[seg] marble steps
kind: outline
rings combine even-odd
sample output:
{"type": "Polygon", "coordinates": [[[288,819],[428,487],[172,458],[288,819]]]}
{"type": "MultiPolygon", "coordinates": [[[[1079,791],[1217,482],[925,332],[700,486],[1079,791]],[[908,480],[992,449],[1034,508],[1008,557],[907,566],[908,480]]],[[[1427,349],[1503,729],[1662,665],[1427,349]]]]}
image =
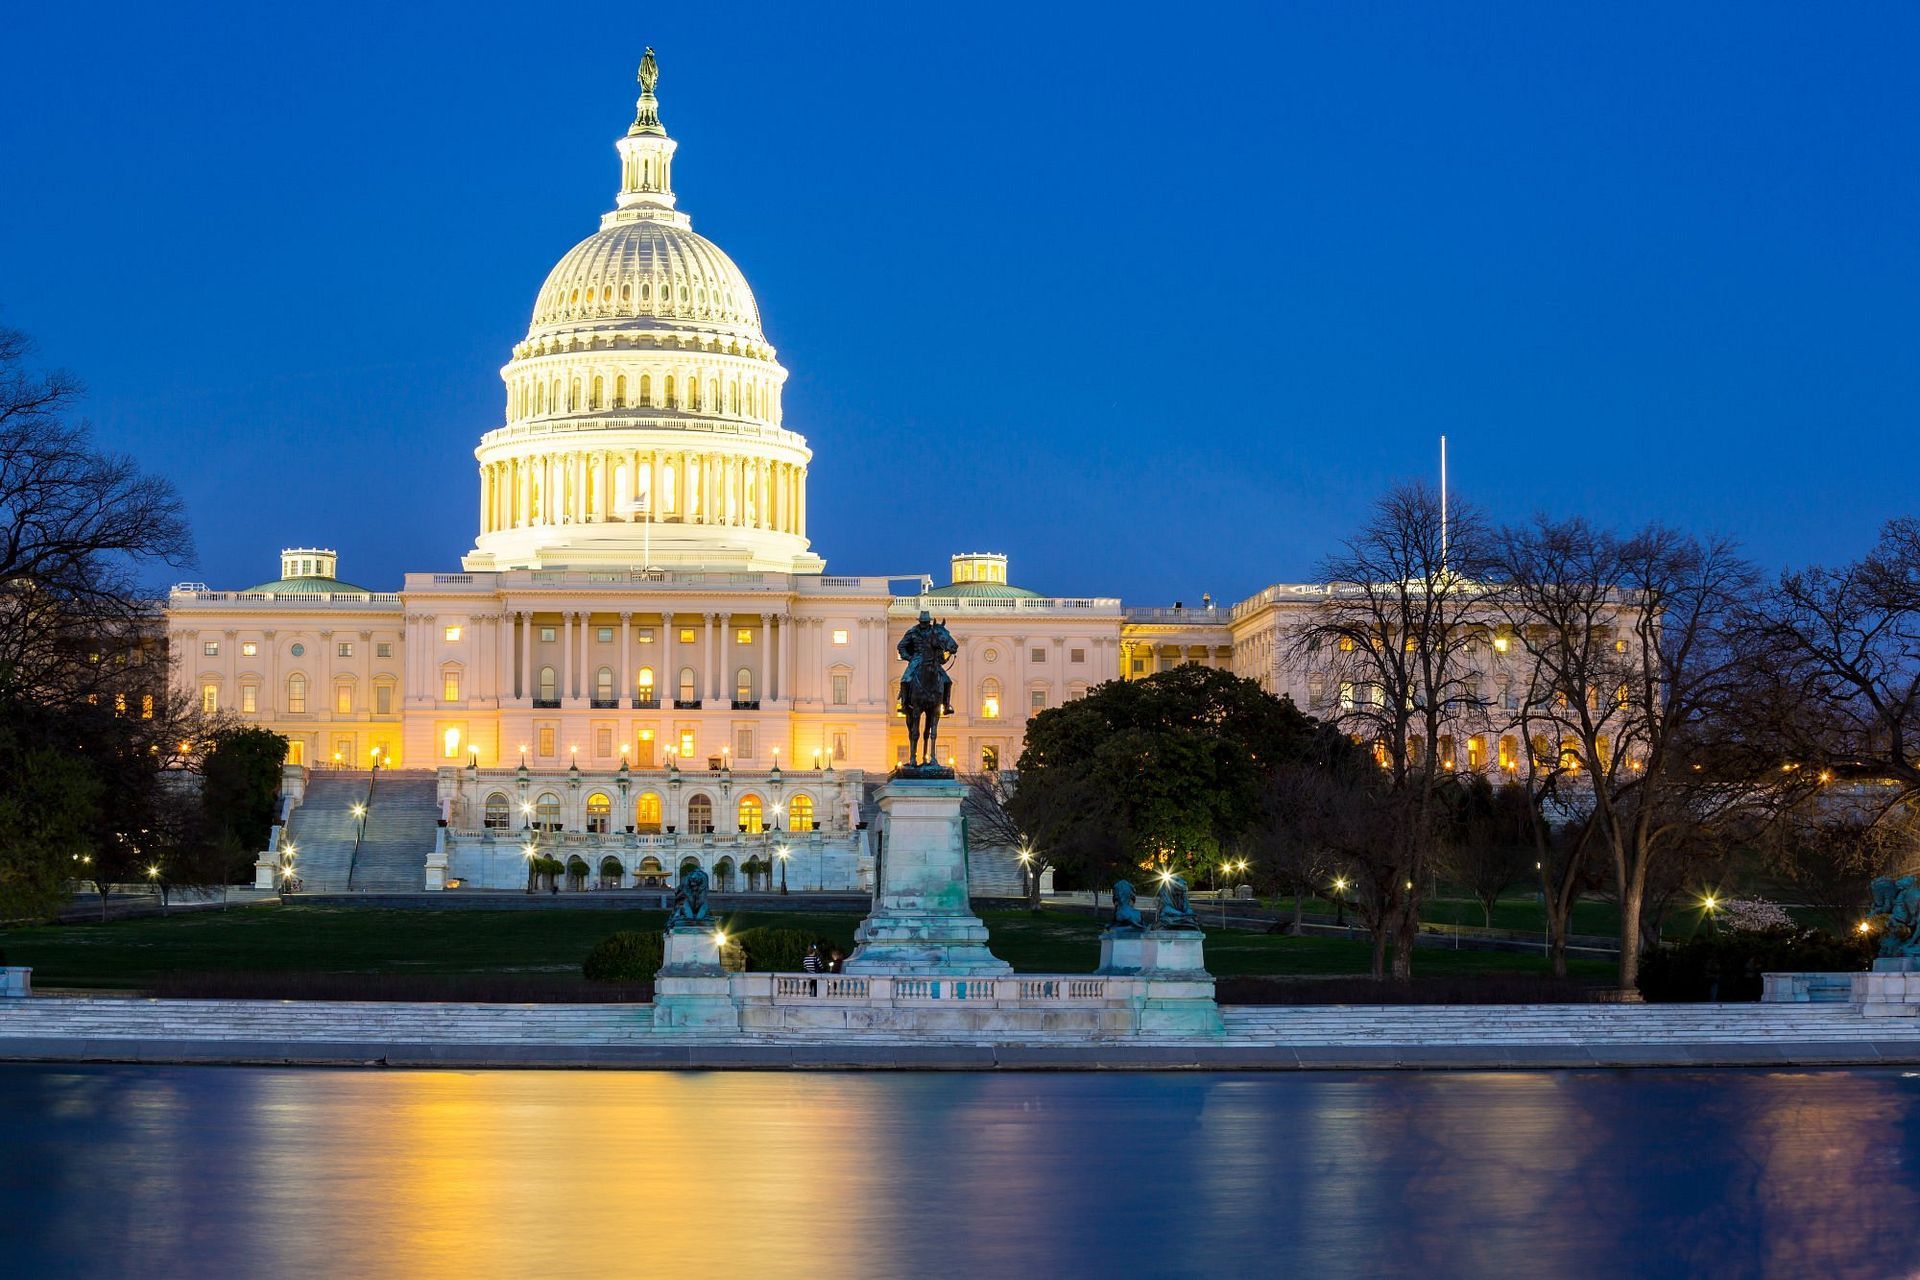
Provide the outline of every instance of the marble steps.
{"type": "Polygon", "coordinates": [[[295,865],[305,891],[334,891],[346,889],[359,822],[350,809],[365,799],[369,779],[366,774],[316,772],[309,778],[301,804],[293,810],[286,835],[296,846],[295,865]]]}
{"type": "Polygon", "coordinates": [[[439,810],[436,778],[431,774],[410,775],[384,774],[374,786],[365,835],[354,863],[352,887],[355,891],[376,892],[421,891],[424,887],[426,862],[434,846],[439,810]]]}

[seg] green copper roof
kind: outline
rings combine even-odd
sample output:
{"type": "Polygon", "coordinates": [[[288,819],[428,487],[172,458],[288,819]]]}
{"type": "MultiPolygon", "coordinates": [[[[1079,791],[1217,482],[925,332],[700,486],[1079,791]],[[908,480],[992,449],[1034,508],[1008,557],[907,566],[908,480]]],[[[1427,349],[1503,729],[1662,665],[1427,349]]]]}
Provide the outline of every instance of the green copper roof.
{"type": "Polygon", "coordinates": [[[293,578],[283,578],[248,588],[245,594],[269,593],[277,595],[317,595],[334,593],[347,594],[369,594],[368,589],[333,578],[320,576],[306,576],[293,578]]]}
{"type": "Polygon", "coordinates": [[[972,582],[968,583],[953,583],[925,592],[926,596],[936,598],[989,598],[996,599],[1039,598],[1039,593],[1028,589],[996,583],[972,582]]]}

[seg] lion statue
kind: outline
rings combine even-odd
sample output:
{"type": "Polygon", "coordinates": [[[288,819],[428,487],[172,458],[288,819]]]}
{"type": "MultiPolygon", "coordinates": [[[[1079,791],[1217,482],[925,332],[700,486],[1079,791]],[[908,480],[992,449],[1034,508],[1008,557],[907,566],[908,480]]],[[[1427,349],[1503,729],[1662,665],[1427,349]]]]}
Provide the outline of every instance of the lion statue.
{"type": "Polygon", "coordinates": [[[1136,892],[1133,885],[1127,880],[1120,880],[1114,884],[1112,892],[1112,914],[1111,928],[1144,931],[1147,925],[1136,903],[1136,892]]]}
{"type": "Polygon", "coordinates": [[[697,868],[683,876],[675,890],[672,909],[665,926],[667,932],[688,931],[711,927],[712,922],[707,898],[709,881],[707,873],[697,868]]]}

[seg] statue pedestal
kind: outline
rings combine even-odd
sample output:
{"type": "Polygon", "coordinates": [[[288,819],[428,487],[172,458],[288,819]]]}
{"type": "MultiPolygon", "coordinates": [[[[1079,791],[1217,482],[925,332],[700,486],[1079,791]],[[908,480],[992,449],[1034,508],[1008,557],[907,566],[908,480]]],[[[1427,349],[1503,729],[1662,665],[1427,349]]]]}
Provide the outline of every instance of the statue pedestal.
{"type": "Polygon", "coordinates": [[[729,979],[720,962],[720,941],[716,930],[700,929],[665,933],[663,944],[663,964],[656,976],[652,1023],[656,1031],[738,1031],[740,1016],[731,996],[729,979]]]}
{"type": "Polygon", "coordinates": [[[1099,975],[1143,979],[1139,1006],[1139,1030],[1143,1033],[1214,1035],[1225,1031],[1215,998],[1215,982],[1204,966],[1203,935],[1199,930],[1109,929],[1102,933],[1099,975]]]}
{"type": "Polygon", "coordinates": [[[985,924],[971,911],[961,816],[965,786],[957,781],[895,777],[879,790],[881,844],[878,859],[878,878],[873,909],[856,931],[856,947],[844,964],[844,973],[961,976],[995,976],[1011,974],[1011,966],[990,954],[985,924]]]}

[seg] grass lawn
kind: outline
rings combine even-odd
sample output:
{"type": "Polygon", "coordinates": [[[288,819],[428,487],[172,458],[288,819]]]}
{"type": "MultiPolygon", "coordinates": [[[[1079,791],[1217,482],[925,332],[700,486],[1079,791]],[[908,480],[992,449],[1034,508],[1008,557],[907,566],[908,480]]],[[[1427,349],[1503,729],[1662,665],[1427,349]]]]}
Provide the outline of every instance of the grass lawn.
{"type": "MultiPolygon", "coordinates": [[[[618,929],[658,929],[665,918],[661,912],[550,909],[510,911],[401,911],[364,908],[268,905],[120,921],[7,930],[0,938],[10,963],[33,966],[36,987],[138,989],[158,976],[186,973],[352,973],[449,976],[508,975],[571,977],[594,942],[618,929]]],[[[1367,942],[1333,938],[1294,938],[1247,931],[1211,929],[1206,944],[1208,967],[1215,975],[1340,975],[1365,973],[1370,953],[1367,942]]],[[[1070,912],[986,912],[994,951],[1023,972],[1086,972],[1097,966],[1099,922],[1070,912]]],[[[1544,959],[1522,954],[1421,949],[1415,971],[1431,975],[1544,974],[1544,959]]],[[[762,925],[812,929],[851,948],[854,914],[739,913],[726,918],[731,931],[762,925]]],[[[1577,976],[1605,977],[1613,966],[1593,961],[1574,961],[1577,976]]]]}

